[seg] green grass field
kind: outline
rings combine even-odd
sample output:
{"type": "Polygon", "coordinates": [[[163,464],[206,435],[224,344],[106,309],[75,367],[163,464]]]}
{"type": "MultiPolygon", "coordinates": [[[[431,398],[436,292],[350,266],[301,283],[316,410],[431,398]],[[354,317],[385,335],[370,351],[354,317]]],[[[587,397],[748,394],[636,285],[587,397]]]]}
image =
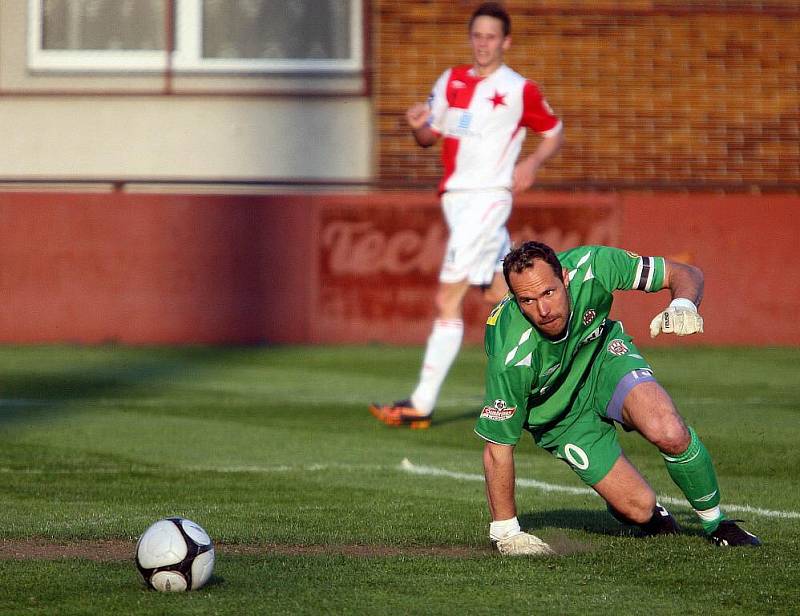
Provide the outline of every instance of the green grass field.
{"type": "Polygon", "coordinates": [[[800,433],[800,349],[671,349],[647,353],[660,379],[713,454],[729,516],[739,518],[766,543],[761,549],[718,549],[705,542],[695,518],[669,480],[658,453],[635,434],[621,434],[624,449],[665,499],[685,530],[681,536],[642,539],[618,525],[564,464],[537,450],[528,438],[517,448],[518,500],[521,522],[563,553],[546,559],[506,559],[487,548],[488,516],[481,477],[481,442],[471,431],[481,401],[484,360],[480,348],[465,348],[445,386],[432,429],[408,432],[382,426],[367,413],[366,402],[406,396],[416,377],[421,349],[377,346],[348,347],[230,348],[0,347],[0,546],[0,613],[7,614],[695,614],[799,614],[800,508],[798,437],[800,433]],[[167,596],[144,588],[132,561],[135,538],[154,520],[176,514],[191,518],[206,529],[219,547],[214,577],[205,589],[167,596]],[[114,556],[90,552],[105,540],[117,548],[114,556]]]}

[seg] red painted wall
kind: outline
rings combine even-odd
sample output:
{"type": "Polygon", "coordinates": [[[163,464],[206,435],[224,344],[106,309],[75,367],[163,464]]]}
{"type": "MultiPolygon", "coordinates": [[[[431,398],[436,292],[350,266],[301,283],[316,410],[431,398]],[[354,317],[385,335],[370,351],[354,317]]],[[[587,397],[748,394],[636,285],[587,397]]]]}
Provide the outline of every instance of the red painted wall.
{"type": "MultiPolygon", "coordinates": [[[[427,337],[433,312],[432,301],[446,234],[435,195],[428,193],[387,193],[242,196],[39,193],[0,193],[0,342],[243,343],[393,342],[420,343],[427,337]]],[[[509,226],[515,240],[537,238],[559,249],[582,243],[610,243],[643,253],[685,258],[705,269],[706,294],[701,311],[706,319],[706,334],[678,341],[662,337],[655,343],[799,345],[800,286],[796,274],[800,260],[794,245],[800,235],[799,196],[753,196],[532,193],[517,201],[509,226]]],[[[617,313],[640,344],[651,344],[646,331],[650,318],[670,300],[666,292],[652,296],[626,292],[617,298],[617,313]]],[[[485,308],[475,292],[466,304],[467,341],[480,342],[485,308]]]]}
{"type": "Polygon", "coordinates": [[[0,194],[0,342],[50,342],[54,341],[148,343],[290,341],[305,340],[309,332],[305,319],[282,318],[306,310],[311,289],[297,280],[302,273],[288,270],[285,263],[313,262],[312,213],[304,198],[284,197],[277,206],[255,197],[178,196],[113,194],[0,194]]]}
{"type": "MultiPolygon", "coordinates": [[[[347,197],[332,198],[318,204],[321,234],[318,261],[319,278],[312,322],[312,340],[329,342],[380,341],[417,344],[428,336],[433,316],[433,299],[447,235],[437,198],[432,194],[383,193],[359,198],[347,197]]],[[[619,210],[617,197],[590,195],[536,194],[517,204],[509,222],[510,233],[515,240],[538,236],[559,249],[578,243],[613,243],[617,234],[619,210]]],[[[468,297],[465,307],[465,319],[471,325],[466,332],[467,341],[477,342],[482,339],[482,325],[489,308],[475,289],[468,297]]]]}
{"type": "MultiPolygon", "coordinates": [[[[639,252],[685,257],[703,269],[705,276],[705,295],[701,308],[705,323],[703,335],[687,338],[682,344],[800,345],[800,275],[800,197],[785,195],[715,195],[625,194],[622,200],[621,238],[639,252]]],[[[650,313],[643,309],[654,305],[638,294],[629,293],[614,304],[620,306],[619,315],[630,331],[645,332],[650,313]]],[[[670,342],[661,335],[655,342],[670,342]]]]}

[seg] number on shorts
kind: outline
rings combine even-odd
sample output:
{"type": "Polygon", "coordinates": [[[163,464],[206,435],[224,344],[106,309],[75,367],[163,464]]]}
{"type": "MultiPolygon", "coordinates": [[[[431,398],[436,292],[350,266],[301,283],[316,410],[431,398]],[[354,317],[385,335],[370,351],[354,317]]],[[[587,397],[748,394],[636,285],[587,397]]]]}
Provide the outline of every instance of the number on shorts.
{"type": "Polygon", "coordinates": [[[564,453],[566,458],[572,465],[581,470],[586,470],[589,466],[589,460],[587,455],[583,449],[576,445],[570,443],[564,446],[564,453]]]}

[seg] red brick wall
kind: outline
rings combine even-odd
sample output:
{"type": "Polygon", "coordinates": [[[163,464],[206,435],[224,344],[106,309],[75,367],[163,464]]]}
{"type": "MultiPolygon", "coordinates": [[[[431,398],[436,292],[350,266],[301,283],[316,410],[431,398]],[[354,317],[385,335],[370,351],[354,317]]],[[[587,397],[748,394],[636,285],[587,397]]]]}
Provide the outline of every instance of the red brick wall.
{"type": "MultiPolygon", "coordinates": [[[[796,0],[717,0],[710,2],[667,0],[510,0],[505,3],[512,16],[512,45],[507,64],[538,83],[565,124],[567,142],[561,153],[538,177],[543,186],[629,185],[781,189],[797,190],[800,181],[800,5],[796,0]]],[[[402,117],[407,105],[425,99],[435,79],[447,67],[470,60],[465,23],[478,1],[428,0],[372,0],[372,39],[377,126],[378,180],[384,184],[434,186],[439,176],[438,148],[423,150],[414,145],[402,117]]]]}

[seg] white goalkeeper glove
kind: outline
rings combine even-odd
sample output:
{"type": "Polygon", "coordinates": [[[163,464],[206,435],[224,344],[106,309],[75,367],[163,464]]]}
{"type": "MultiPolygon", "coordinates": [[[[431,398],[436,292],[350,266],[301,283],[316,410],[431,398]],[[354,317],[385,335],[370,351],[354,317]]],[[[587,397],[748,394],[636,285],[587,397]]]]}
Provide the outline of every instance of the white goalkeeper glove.
{"type": "Polygon", "coordinates": [[[521,531],[518,533],[493,542],[494,546],[501,555],[510,556],[522,556],[526,555],[539,556],[553,555],[555,553],[549,545],[534,535],[521,531]]]}
{"type": "Polygon", "coordinates": [[[650,328],[651,337],[654,338],[662,332],[667,333],[673,333],[678,336],[690,335],[703,332],[703,318],[697,313],[697,308],[693,302],[684,298],[676,298],[670,304],[667,309],[660,313],[651,321],[650,328]]]}
{"type": "Polygon", "coordinates": [[[527,555],[538,556],[551,555],[555,553],[549,545],[534,535],[521,531],[516,517],[509,520],[494,522],[490,525],[490,539],[494,548],[502,555],[511,556],[522,556],[527,555]]]}

